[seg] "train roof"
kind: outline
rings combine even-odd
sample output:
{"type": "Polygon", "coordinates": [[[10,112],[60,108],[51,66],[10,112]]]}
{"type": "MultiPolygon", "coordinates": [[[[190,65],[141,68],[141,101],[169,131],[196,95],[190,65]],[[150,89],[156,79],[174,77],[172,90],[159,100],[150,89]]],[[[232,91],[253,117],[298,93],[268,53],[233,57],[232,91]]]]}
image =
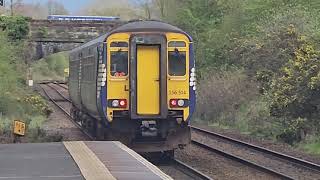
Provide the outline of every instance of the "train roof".
{"type": "Polygon", "coordinates": [[[110,32],[112,33],[125,32],[146,32],[144,31],[153,32],[178,32],[183,33],[185,32],[175,26],[162,22],[158,21],[154,21],[148,20],[150,21],[138,21],[130,22],[119,27],[110,32]]]}
{"type": "Polygon", "coordinates": [[[88,47],[92,45],[97,43],[106,41],[106,40],[111,34],[125,32],[172,32],[181,33],[187,35],[191,41],[191,37],[185,32],[179,28],[169,24],[163,22],[150,20],[146,20],[148,21],[138,21],[130,22],[126,24],[120,26],[114,29],[110,32],[101,36],[78,47],[71,51],[73,52],[83,48],[88,47]]]}

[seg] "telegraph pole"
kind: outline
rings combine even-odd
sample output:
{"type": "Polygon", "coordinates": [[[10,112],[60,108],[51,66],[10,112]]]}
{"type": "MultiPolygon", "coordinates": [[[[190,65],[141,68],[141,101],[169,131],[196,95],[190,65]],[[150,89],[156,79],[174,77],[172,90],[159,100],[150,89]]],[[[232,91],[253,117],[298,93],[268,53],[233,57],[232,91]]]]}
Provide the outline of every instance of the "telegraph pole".
{"type": "Polygon", "coordinates": [[[11,16],[13,16],[13,0],[11,0],[10,9],[11,7],[11,16]]]}

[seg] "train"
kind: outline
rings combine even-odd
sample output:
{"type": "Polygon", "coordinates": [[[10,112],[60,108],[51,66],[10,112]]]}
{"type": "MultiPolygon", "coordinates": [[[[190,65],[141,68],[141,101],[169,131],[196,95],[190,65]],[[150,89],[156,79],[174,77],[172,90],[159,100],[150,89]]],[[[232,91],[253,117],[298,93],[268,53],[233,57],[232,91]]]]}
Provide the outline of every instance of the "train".
{"type": "Polygon", "coordinates": [[[196,97],[196,74],[193,43],[192,37],[182,30],[172,25],[158,21],[140,21],[126,23],[97,38],[74,49],[70,52],[69,73],[69,92],[73,106],[71,110],[72,117],[98,140],[114,140],[122,142],[138,152],[165,152],[172,154],[175,149],[182,148],[189,144],[191,139],[189,126],[190,120],[195,109],[196,97]]]}
{"type": "Polygon", "coordinates": [[[50,15],[46,18],[49,20],[53,20],[66,21],[113,21],[120,20],[120,17],[112,16],[77,16],[61,15],[50,15]]]}

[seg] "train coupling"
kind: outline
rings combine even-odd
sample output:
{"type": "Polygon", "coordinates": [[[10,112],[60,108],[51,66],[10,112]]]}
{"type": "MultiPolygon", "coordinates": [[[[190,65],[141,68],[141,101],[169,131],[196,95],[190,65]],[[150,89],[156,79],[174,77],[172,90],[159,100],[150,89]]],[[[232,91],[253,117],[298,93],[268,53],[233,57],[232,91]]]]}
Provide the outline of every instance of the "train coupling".
{"type": "Polygon", "coordinates": [[[158,130],[157,126],[156,121],[142,121],[140,128],[141,132],[141,135],[144,137],[154,137],[158,135],[158,130]]]}

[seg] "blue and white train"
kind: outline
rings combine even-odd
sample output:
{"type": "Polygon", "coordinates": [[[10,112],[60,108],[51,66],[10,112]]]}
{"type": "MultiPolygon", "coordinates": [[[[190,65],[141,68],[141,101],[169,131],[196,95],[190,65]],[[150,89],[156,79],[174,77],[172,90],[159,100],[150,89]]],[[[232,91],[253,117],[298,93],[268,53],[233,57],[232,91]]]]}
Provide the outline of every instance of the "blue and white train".
{"type": "Polygon", "coordinates": [[[120,17],[106,16],[77,16],[61,15],[50,15],[46,18],[49,20],[53,20],[68,21],[115,21],[120,19],[120,17]]]}

